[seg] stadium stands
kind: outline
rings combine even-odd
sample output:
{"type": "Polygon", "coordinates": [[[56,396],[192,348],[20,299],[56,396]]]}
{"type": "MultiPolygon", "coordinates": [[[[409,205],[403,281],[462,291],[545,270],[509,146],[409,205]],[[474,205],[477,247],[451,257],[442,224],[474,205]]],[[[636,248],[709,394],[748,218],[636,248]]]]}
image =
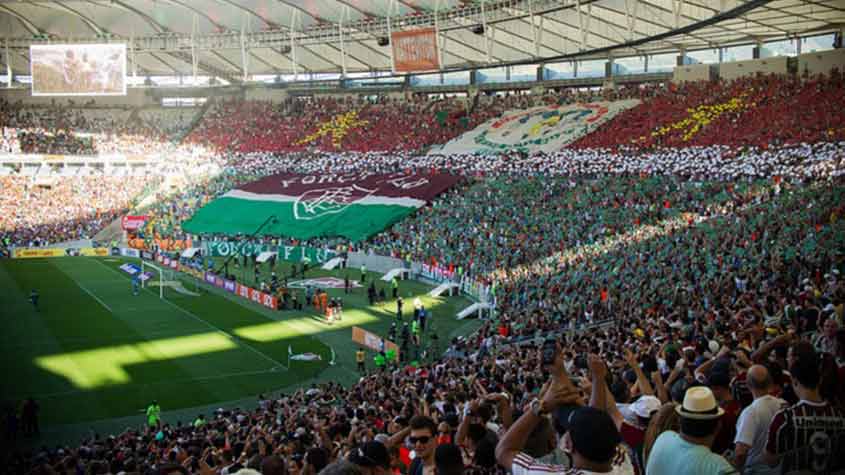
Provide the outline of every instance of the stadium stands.
{"type": "MultiPolygon", "coordinates": [[[[455,448],[461,469],[477,474],[564,472],[573,466],[621,473],[681,473],[698,462],[702,474],[761,469],[770,460],[788,470],[809,468],[825,474],[845,468],[834,455],[845,449],[845,387],[842,383],[845,335],[840,329],[845,305],[845,141],[842,77],[835,75],[802,80],[768,76],[718,83],[687,83],[667,88],[629,88],[607,93],[606,99],[636,97],[644,101],[562,151],[532,156],[511,152],[497,156],[419,155],[420,150],[445,141],[508,109],[586,99],[568,93],[481,99],[469,108],[459,102],[318,100],[307,102],[222,101],[212,106],[186,141],[194,146],[209,144],[219,151],[214,160],[202,154],[160,166],[181,170],[222,163],[222,173],[178,174],[171,188],[158,188],[148,223],[136,236],[153,247],[156,238],[185,239],[180,224],[202,205],[242,183],[279,172],[347,173],[439,170],[464,176],[464,183],[367,242],[349,243],[352,248],[429,265],[492,288],[496,314],[469,337],[450,341],[445,356],[368,372],[350,388],[331,383],[259,397],[257,409],[225,409],[193,421],[170,422],[10,457],[4,467],[11,472],[166,473],[176,464],[189,473],[233,473],[245,466],[267,473],[316,473],[341,457],[358,466],[408,473],[413,451],[426,469],[448,472],[438,457],[455,448]],[[795,412],[828,422],[809,435],[791,421],[795,412]],[[547,336],[555,338],[555,350],[544,366],[547,336]],[[820,438],[830,443],[820,452],[810,441],[820,438]],[[565,433],[570,455],[557,448],[565,433]],[[764,424],[750,421],[765,410],[764,424]]],[[[89,236],[128,210],[153,177],[134,180],[100,174],[95,168],[63,169],[53,187],[33,186],[34,177],[56,175],[48,165],[0,168],[0,240],[30,246],[89,236]]],[[[130,125],[98,128],[98,150],[145,154],[168,150],[164,137],[187,123],[169,112],[142,114],[151,136],[130,125]]],[[[35,112],[1,102],[3,126],[53,133],[68,124],[111,121],[58,108],[35,112]]],[[[5,133],[3,146],[13,150],[17,139],[5,133]]]]}
{"type": "Polygon", "coordinates": [[[774,75],[742,78],[727,82],[694,82],[673,85],[640,105],[622,114],[615,120],[575,143],[572,147],[587,148],[613,148],[622,147],[640,149],[659,147],[679,147],[725,145],[733,147],[766,147],[841,140],[845,135],[845,114],[839,106],[845,95],[845,88],[839,71],[828,76],[808,78],[793,78],[774,75]]]}
{"type": "Polygon", "coordinates": [[[407,101],[388,100],[375,103],[358,100],[315,99],[310,101],[293,100],[281,105],[257,101],[229,101],[216,104],[190,136],[189,140],[201,143],[211,142],[220,149],[243,152],[264,151],[276,152],[315,149],[330,151],[344,150],[365,152],[374,151],[415,151],[436,143],[443,143],[493,116],[488,110],[465,115],[465,105],[457,101],[440,101],[433,105],[423,100],[407,101]]]}
{"type": "MultiPolygon", "coordinates": [[[[9,240],[12,245],[27,247],[45,246],[49,243],[80,239],[90,239],[102,228],[130,209],[134,199],[146,185],[146,180],[137,178],[129,181],[119,177],[84,176],[64,177],[48,188],[34,185],[27,176],[2,176],[2,193],[0,197],[0,238],[9,240]]],[[[37,168],[34,174],[40,174],[37,168]]]]}
{"type": "Polygon", "coordinates": [[[195,116],[198,112],[198,108],[162,108],[152,108],[140,110],[138,114],[140,121],[153,130],[168,137],[175,137],[185,132],[194,120],[195,116]]]}

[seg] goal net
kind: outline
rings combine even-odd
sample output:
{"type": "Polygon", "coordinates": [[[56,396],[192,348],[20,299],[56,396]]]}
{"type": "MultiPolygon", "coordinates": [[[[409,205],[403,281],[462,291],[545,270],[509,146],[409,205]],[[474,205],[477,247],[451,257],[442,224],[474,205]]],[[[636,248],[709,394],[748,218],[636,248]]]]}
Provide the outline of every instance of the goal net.
{"type": "Polygon", "coordinates": [[[143,280],[141,285],[145,288],[150,287],[158,289],[159,297],[163,299],[171,291],[181,295],[195,297],[201,295],[186,288],[177,271],[166,267],[162,267],[142,260],[142,275],[148,272],[151,276],[149,279],[143,280]]]}

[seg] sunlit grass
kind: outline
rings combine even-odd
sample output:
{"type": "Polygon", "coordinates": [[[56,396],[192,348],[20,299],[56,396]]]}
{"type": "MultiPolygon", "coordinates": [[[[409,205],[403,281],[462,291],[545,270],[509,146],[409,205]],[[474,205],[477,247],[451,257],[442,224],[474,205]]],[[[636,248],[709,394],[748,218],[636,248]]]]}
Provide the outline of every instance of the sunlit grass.
{"type": "MultiPolygon", "coordinates": [[[[110,385],[127,384],[132,382],[126,368],[133,365],[157,361],[168,360],[200,355],[239,348],[238,344],[225,334],[220,332],[209,332],[192,335],[152,340],[133,344],[127,344],[35,357],[36,366],[68,379],[78,389],[93,389],[110,385]]],[[[232,330],[233,334],[246,340],[264,343],[320,333],[326,329],[320,324],[312,324],[315,317],[299,317],[284,320],[240,327],[232,330]]],[[[345,311],[345,320],[333,323],[332,329],[349,328],[378,320],[375,316],[358,310],[345,311]]]]}
{"type": "Polygon", "coordinates": [[[109,385],[126,384],[132,382],[127,370],[128,366],[151,362],[173,359],[234,349],[239,346],[231,339],[218,331],[199,334],[161,339],[131,344],[104,347],[95,349],[35,357],[35,365],[67,379],[79,389],[93,389],[109,385]]]}
{"type": "MultiPolygon", "coordinates": [[[[302,325],[302,323],[312,323],[318,316],[311,317],[301,317],[279,321],[241,327],[233,330],[234,334],[244,339],[259,342],[270,342],[300,336],[306,336],[321,333],[327,329],[319,324],[302,325]]],[[[333,330],[360,325],[378,320],[375,316],[358,311],[345,311],[343,320],[334,322],[331,327],[333,330]]]]}

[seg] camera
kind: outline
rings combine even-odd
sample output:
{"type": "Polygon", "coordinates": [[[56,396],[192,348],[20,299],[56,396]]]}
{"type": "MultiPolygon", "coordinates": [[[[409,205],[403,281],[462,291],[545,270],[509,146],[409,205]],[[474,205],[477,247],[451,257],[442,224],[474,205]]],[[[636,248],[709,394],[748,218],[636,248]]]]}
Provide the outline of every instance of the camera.
{"type": "Polygon", "coordinates": [[[586,369],[588,368],[586,355],[581,354],[583,355],[577,355],[574,359],[574,363],[576,368],[581,369],[586,369]]]}
{"type": "Polygon", "coordinates": [[[556,340],[549,338],[544,341],[542,348],[542,366],[548,366],[553,365],[557,356],[557,345],[556,340]]]}

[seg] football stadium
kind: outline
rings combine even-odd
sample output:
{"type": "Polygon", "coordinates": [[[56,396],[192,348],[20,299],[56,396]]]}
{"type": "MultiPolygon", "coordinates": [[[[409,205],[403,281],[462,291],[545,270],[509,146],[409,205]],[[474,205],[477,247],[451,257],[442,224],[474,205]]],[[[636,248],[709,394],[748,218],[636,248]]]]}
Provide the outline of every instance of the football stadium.
{"type": "Polygon", "coordinates": [[[0,2],[0,325],[2,441],[0,473],[98,475],[514,475],[845,474],[845,0],[11,0],[0,2]]]}

